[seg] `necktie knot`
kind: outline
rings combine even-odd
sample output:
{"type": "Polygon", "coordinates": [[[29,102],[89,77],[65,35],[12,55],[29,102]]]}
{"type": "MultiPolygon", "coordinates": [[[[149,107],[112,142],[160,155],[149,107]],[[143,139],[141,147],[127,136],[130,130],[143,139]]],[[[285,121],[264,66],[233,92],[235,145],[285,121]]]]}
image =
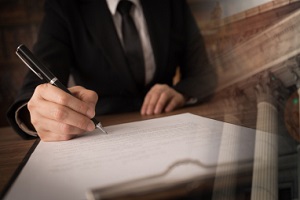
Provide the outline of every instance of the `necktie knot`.
{"type": "Polygon", "coordinates": [[[127,0],[121,0],[118,5],[117,9],[119,13],[123,16],[124,15],[129,15],[132,5],[133,5],[132,2],[131,2],[127,0]]]}

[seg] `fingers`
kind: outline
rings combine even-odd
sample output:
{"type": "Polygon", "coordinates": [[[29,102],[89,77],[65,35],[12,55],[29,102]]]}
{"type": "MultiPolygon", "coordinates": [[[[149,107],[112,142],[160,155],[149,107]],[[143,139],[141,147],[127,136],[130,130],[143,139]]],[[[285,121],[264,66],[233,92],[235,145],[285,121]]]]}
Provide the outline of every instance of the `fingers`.
{"type": "Polygon", "coordinates": [[[69,90],[73,95],[74,96],[79,99],[85,102],[91,103],[91,104],[95,105],[97,103],[98,99],[98,94],[91,90],[88,90],[80,86],[75,86],[70,88],[69,89],[69,90]]]}
{"type": "Polygon", "coordinates": [[[182,101],[181,103],[181,98],[172,98],[172,99],[168,104],[165,109],[165,112],[170,112],[174,110],[176,108],[184,105],[184,101],[185,101],[183,97],[182,101]]]}
{"type": "Polygon", "coordinates": [[[32,110],[32,114],[36,114],[31,117],[33,125],[41,119],[45,118],[69,125],[73,126],[86,131],[92,131],[95,127],[93,123],[88,116],[84,115],[73,110],[63,105],[61,105],[48,101],[43,100],[39,101],[39,107],[37,112],[37,109],[32,109],[32,107],[30,103],[27,107],[31,106],[30,110],[32,110]]]}
{"type": "Polygon", "coordinates": [[[38,134],[40,138],[44,141],[61,141],[68,140],[72,139],[81,134],[85,130],[81,130],[73,126],[68,125],[63,123],[60,123],[56,121],[43,118],[41,118],[35,123],[35,127],[38,131],[39,129],[38,134]]]}
{"type": "Polygon", "coordinates": [[[152,87],[145,97],[144,102],[141,109],[141,114],[144,115],[148,115],[159,114],[163,112],[169,112],[175,109],[184,105],[185,100],[182,94],[179,93],[172,88],[167,85],[156,84],[156,85],[152,87]]]}
{"type": "MultiPolygon", "coordinates": [[[[90,103],[85,102],[71,95],[56,87],[49,84],[42,84],[37,87],[35,92],[39,96],[36,98],[44,99],[44,100],[56,103],[56,104],[65,106],[77,112],[87,116],[90,118],[94,117],[95,113],[94,107],[91,106],[90,103]]],[[[84,89],[83,88],[81,87],[83,91],[84,89]]],[[[71,92],[72,88],[70,88],[71,92]]]]}
{"type": "Polygon", "coordinates": [[[96,93],[92,91],[84,89],[83,87],[79,87],[69,88],[72,94],[74,91],[74,96],[67,93],[49,84],[44,84],[37,87],[32,97],[27,105],[31,118],[31,122],[42,140],[47,141],[69,140],[84,132],[94,130],[95,126],[91,119],[95,114],[95,105],[98,98],[96,93]]]}

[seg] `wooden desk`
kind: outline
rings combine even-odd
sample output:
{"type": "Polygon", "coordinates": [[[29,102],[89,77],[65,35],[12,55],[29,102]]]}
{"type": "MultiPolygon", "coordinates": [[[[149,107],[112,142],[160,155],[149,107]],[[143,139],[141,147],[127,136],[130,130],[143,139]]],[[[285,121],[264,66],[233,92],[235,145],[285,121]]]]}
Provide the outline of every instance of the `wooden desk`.
{"type": "MultiPolygon", "coordinates": [[[[7,127],[3,128],[0,128],[0,192],[3,193],[5,188],[22,162],[27,153],[33,145],[36,140],[24,140],[13,131],[11,127],[7,127]]],[[[170,113],[153,116],[142,116],[137,112],[102,116],[98,118],[104,126],[143,120],[188,112],[198,115],[222,121],[223,117],[222,108],[220,108],[214,104],[201,105],[180,109],[170,113]]],[[[299,191],[296,185],[298,173],[296,169],[297,165],[293,162],[297,162],[297,154],[285,153],[281,155],[287,155],[287,158],[283,157],[280,158],[283,165],[283,167],[279,164],[278,172],[283,182],[285,184],[287,179],[290,184],[290,191],[299,191]],[[286,161],[291,156],[290,163],[287,164],[286,161]]],[[[239,172],[237,178],[238,182],[237,187],[237,199],[246,199],[250,197],[252,174],[251,172],[246,171],[244,172],[239,172]]],[[[247,123],[243,125],[248,127],[255,126],[255,114],[252,110],[253,113],[247,113],[248,120],[243,120],[247,123]]],[[[202,186],[205,188],[211,187],[213,182],[206,181],[207,186],[202,186]]],[[[292,144],[287,141],[286,145],[292,144]]],[[[286,150],[286,147],[282,148],[286,150]]]]}
{"type": "MultiPolygon", "coordinates": [[[[2,195],[6,186],[9,182],[15,172],[36,140],[24,140],[14,132],[14,130],[10,127],[6,127],[4,128],[0,128],[0,190],[2,195]]],[[[160,117],[177,114],[181,113],[188,112],[195,114],[204,116],[202,106],[196,106],[194,107],[190,107],[177,110],[173,112],[167,114],[165,113],[160,115],[150,116],[142,116],[137,112],[131,113],[127,113],[112,115],[101,116],[99,119],[102,122],[103,126],[106,126],[130,122],[143,120],[160,117]]],[[[216,119],[222,119],[222,116],[219,112],[219,114],[212,116],[216,119]]]]}
{"type": "Polygon", "coordinates": [[[18,135],[17,135],[11,127],[7,127],[3,128],[0,128],[0,188],[1,194],[16,170],[26,155],[28,151],[32,146],[34,144],[35,140],[24,140],[18,135]]]}

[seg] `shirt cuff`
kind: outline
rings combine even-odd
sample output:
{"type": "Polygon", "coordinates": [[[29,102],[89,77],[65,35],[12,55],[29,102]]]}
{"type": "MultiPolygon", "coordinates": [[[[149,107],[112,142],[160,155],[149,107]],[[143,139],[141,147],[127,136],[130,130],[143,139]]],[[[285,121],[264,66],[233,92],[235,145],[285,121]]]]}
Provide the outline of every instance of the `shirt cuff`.
{"type": "Polygon", "coordinates": [[[196,104],[198,102],[198,98],[193,97],[189,97],[189,99],[188,97],[185,103],[185,106],[188,106],[196,104]]]}
{"type": "Polygon", "coordinates": [[[27,107],[27,103],[26,103],[22,105],[16,110],[15,117],[16,122],[22,131],[24,131],[26,134],[37,137],[37,132],[30,130],[26,124],[24,123],[20,117],[20,110],[25,108],[26,105],[27,107]]]}

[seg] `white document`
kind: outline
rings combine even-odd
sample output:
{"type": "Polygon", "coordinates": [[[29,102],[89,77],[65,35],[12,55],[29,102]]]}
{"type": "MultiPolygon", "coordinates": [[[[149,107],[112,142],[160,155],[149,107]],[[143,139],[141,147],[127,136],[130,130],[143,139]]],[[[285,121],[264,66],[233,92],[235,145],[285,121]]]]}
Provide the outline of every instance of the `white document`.
{"type": "MultiPolygon", "coordinates": [[[[220,142],[224,123],[210,119],[190,114],[181,114],[173,116],[111,126],[105,128],[109,134],[104,134],[97,130],[86,134],[81,137],[69,141],[59,142],[40,142],[9,191],[5,198],[16,200],[20,199],[67,200],[86,199],[85,195],[87,191],[93,188],[105,187],[115,184],[137,179],[154,176],[162,173],[168,169],[174,163],[186,160],[196,160],[201,166],[187,162],[176,169],[170,175],[163,177],[164,181],[169,181],[178,180],[201,175],[205,176],[210,175],[214,175],[216,168],[218,159],[220,142]]],[[[253,152],[254,130],[246,128],[241,128],[241,133],[244,137],[240,137],[241,147],[239,156],[236,161],[252,160],[253,152]]],[[[226,160],[223,159],[221,164],[226,164],[226,160]]]]}

